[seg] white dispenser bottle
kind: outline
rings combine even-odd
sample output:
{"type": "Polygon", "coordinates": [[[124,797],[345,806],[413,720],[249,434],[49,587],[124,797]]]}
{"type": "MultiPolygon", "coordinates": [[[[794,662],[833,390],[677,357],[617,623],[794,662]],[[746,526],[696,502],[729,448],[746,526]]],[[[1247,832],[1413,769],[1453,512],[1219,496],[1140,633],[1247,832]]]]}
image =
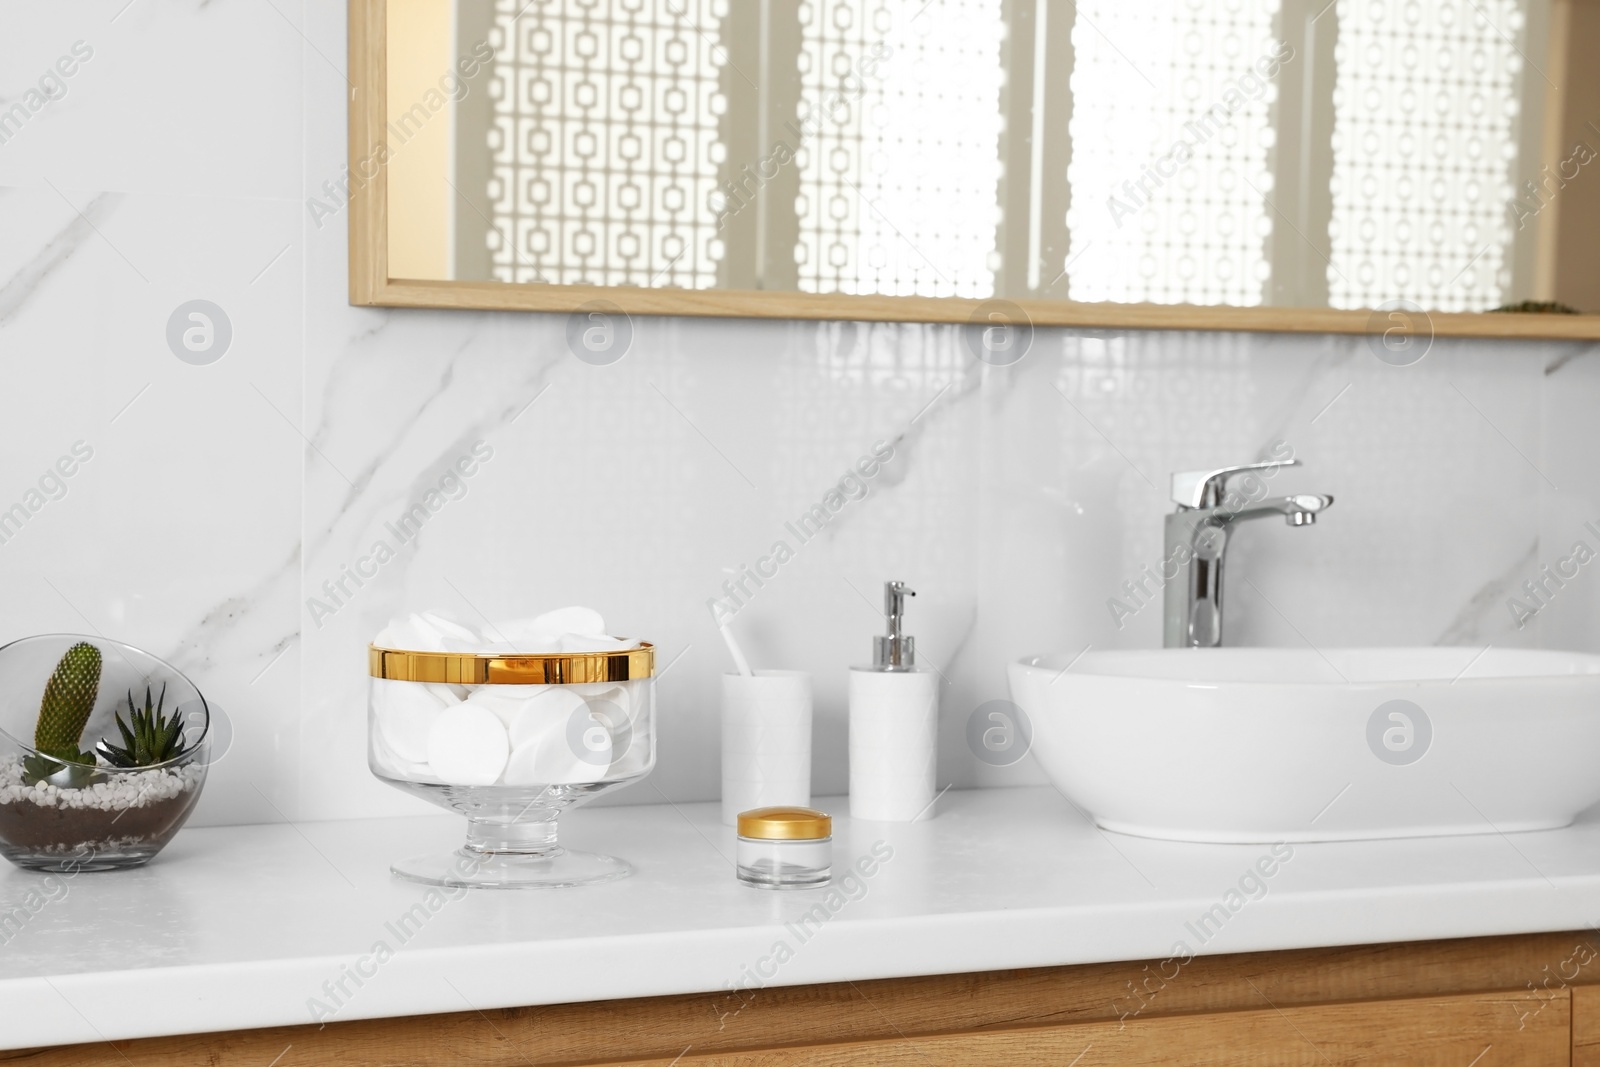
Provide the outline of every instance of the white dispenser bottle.
{"type": "Polygon", "coordinates": [[[938,714],[937,674],[915,666],[914,638],[902,633],[904,597],[916,594],[901,581],[885,582],[885,610],[889,633],[875,638],[873,665],[851,669],[849,680],[849,792],[852,817],[880,821],[912,821],[929,814],[934,799],[938,714]]]}

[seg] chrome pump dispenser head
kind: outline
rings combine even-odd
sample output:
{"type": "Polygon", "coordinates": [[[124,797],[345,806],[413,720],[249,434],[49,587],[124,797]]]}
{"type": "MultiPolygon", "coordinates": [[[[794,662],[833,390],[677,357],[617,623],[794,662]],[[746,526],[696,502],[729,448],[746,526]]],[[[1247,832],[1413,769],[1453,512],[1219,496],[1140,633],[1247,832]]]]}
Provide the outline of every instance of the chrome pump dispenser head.
{"type": "Polygon", "coordinates": [[[914,669],[915,664],[915,637],[903,634],[904,597],[917,595],[902,581],[887,581],[884,586],[884,610],[887,620],[888,634],[874,637],[874,669],[880,671],[902,671],[914,669]]]}

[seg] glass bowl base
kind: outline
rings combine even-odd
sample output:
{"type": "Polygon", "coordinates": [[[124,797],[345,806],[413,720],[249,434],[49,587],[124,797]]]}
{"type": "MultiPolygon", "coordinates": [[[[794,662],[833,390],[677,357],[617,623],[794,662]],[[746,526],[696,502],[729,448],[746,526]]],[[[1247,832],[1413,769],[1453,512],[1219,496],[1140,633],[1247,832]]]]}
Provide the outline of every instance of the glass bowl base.
{"type": "Polygon", "coordinates": [[[422,855],[392,864],[393,875],[416,883],[454,888],[531,889],[564,888],[598,884],[629,877],[633,872],[632,865],[616,857],[557,847],[536,852],[483,852],[468,848],[422,855]]]}
{"type": "Polygon", "coordinates": [[[72,875],[84,872],[100,872],[133,868],[145,865],[160,851],[161,845],[150,846],[128,846],[106,845],[84,846],[69,850],[21,849],[0,845],[0,855],[25,870],[72,875]]]}

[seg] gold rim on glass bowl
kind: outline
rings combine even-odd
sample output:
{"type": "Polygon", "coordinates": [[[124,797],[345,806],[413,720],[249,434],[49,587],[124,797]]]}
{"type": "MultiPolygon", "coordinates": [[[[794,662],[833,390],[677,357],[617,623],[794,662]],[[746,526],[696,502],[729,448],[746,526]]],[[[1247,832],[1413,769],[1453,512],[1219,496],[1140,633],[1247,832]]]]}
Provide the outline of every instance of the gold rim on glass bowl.
{"type": "Polygon", "coordinates": [[[576,684],[596,682],[618,682],[652,677],[654,673],[654,646],[644,641],[634,648],[605,652],[528,654],[424,652],[369,647],[369,673],[372,677],[405,681],[470,685],[487,684],[576,684]]]}
{"type": "Polygon", "coordinates": [[[831,836],[832,818],[827,813],[804,807],[766,807],[739,813],[737,820],[737,832],[740,837],[762,840],[820,840],[831,836]]]}

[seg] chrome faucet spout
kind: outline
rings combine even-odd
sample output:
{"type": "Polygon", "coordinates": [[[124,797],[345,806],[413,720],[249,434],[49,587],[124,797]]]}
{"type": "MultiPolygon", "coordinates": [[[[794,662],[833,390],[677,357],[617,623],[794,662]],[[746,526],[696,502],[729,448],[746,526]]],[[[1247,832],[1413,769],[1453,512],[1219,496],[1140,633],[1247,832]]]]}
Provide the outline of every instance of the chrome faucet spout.
{"type": "Polygon", "coordinates": [[[1209,509],[1188,509],[1195,515],[1206,514],[1210,516],[1209,521],[1221,525],[1272,515],[1283,515],[1290,526],[1311,525],[1315,523],[1317,514],[1333,504],[1333,497],[1329,495],[1298,494],[1263,500],[1232,511],[1224,507],[1209,509]]]}
{"type": "Polygon", "coordinates": [[[1165,565],[1177,571],[1164,587],[1164,646],[1169,647],[1218,647],[1223,639],[1222,599],[1224,568],[1231,531],[1239,522],[1281,514],[1289,526],[1314,526],[1318,515],[1333,504],[1332,495],[1298,494],[1254,500],[1227,492],[1228,479],[1247,472],[1275,472],[1279,467],[1298,464],[1293,459],[1172,475],[1173,497],[1178,509],[1165,518],[1165,565]]]}

